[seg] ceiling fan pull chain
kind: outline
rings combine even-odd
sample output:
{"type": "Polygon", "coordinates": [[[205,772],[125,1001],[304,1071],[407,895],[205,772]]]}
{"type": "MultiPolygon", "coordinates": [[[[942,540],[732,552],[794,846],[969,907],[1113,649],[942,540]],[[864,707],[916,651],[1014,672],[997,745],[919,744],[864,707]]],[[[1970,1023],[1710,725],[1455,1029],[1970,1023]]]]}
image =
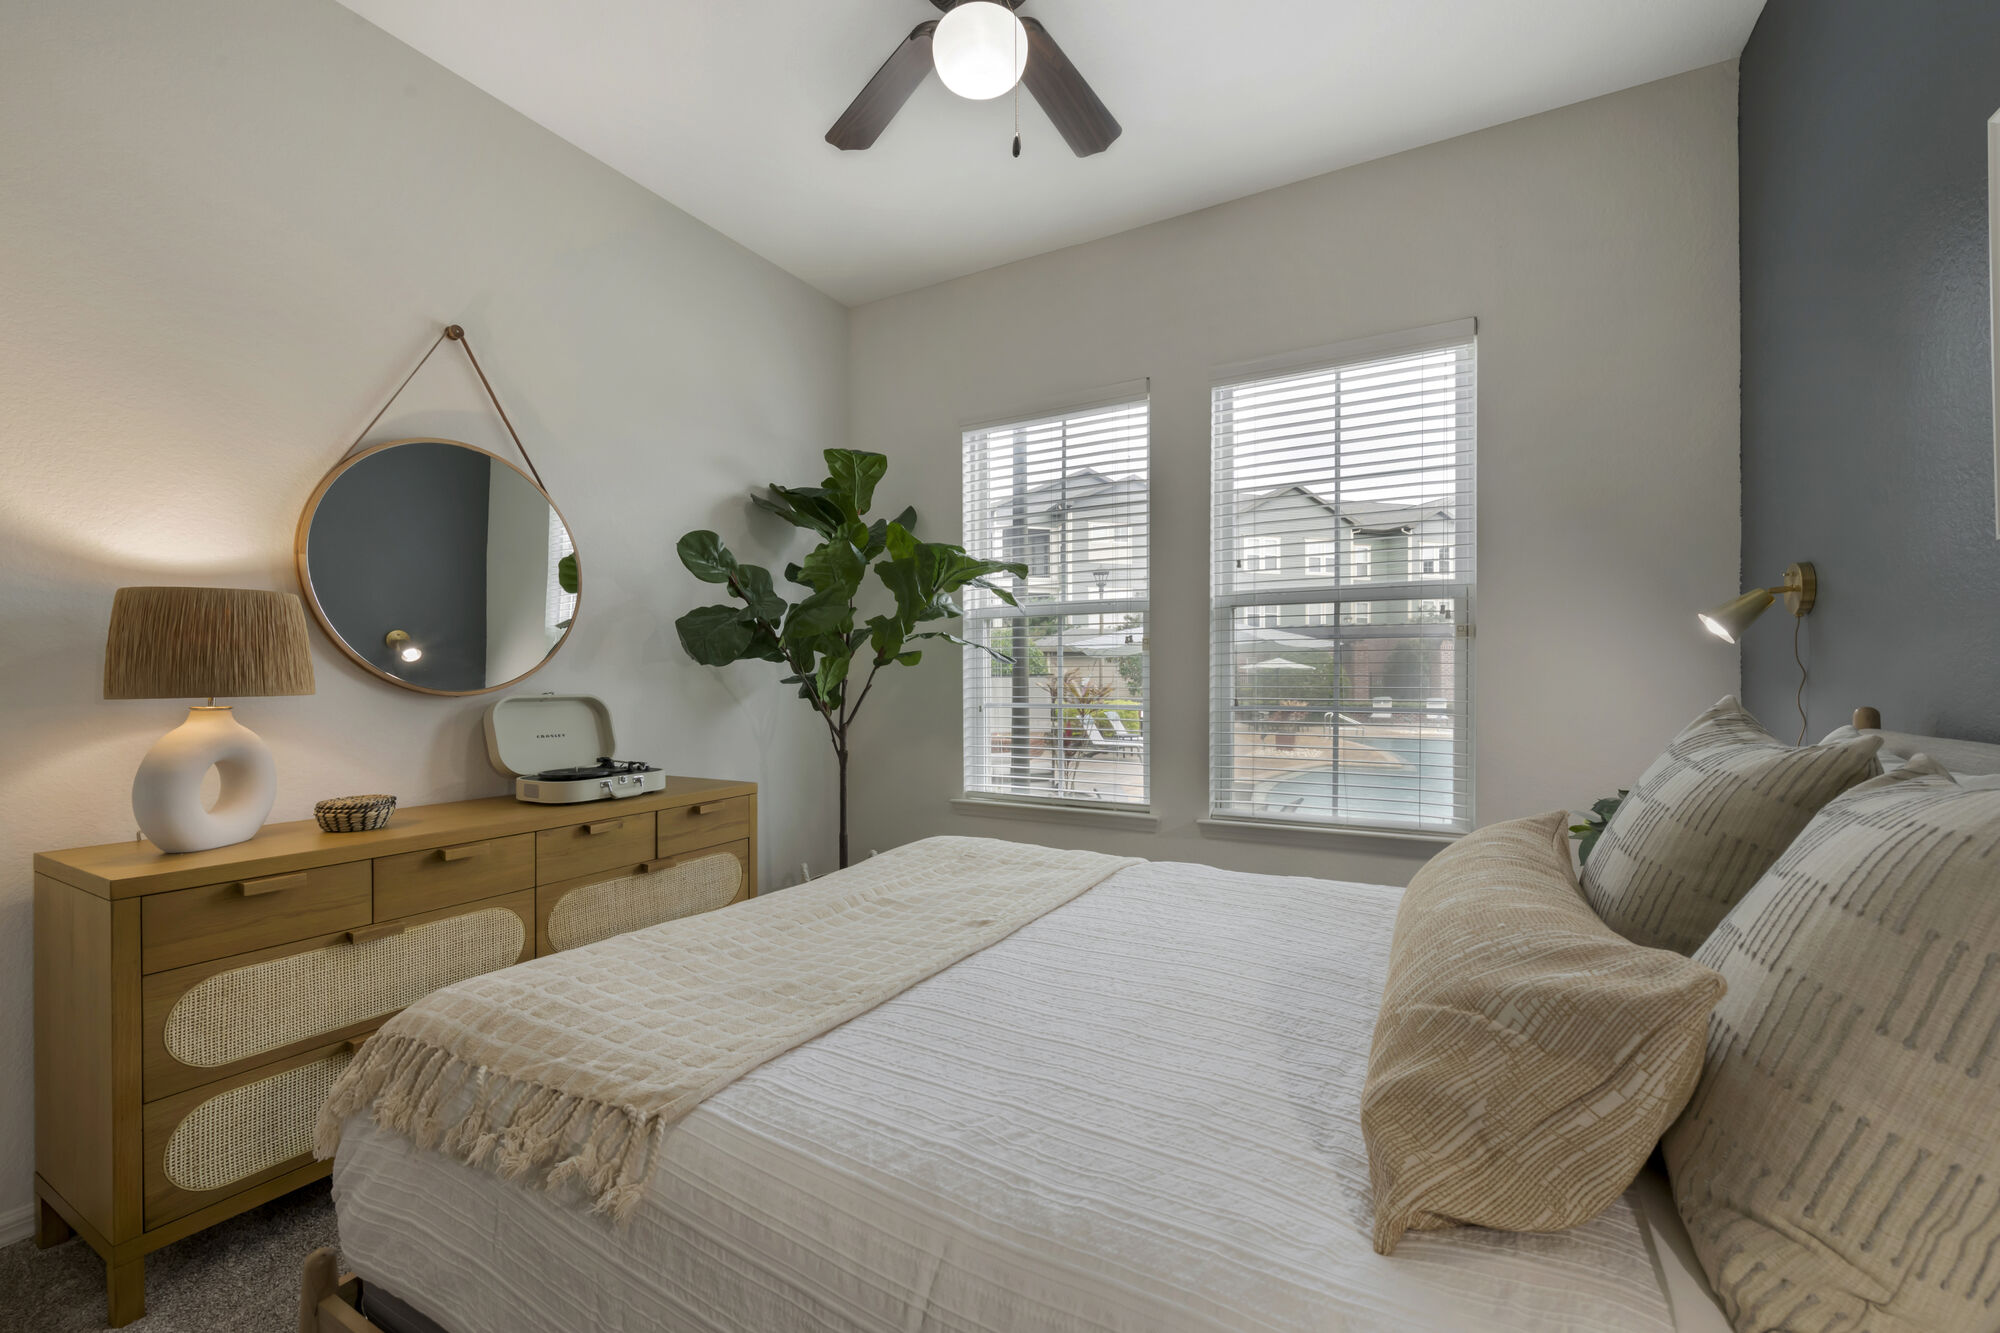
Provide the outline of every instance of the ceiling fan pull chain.
{"type": "MultiPolygon", "coordinates": [[[[1017,160],[1021,155],[1022,147],[1020,133],[1020,90],[1022,81],[1018,76],[1012,90],[1014,129],[1012,145],[1012,156],[1017,160]]],[[[1020,64],[1019,47],[1020,27],[1017,22],[1012,33],[1013,55],[1016,64],[1020,64]]]]}

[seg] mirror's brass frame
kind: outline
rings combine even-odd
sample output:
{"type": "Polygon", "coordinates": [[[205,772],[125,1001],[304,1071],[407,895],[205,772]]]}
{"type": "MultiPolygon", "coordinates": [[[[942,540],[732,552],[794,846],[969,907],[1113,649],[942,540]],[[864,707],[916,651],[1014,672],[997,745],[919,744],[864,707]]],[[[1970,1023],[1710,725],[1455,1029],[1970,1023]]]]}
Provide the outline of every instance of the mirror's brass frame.
{"type": "Polygon", "coordinates": [[[440,690],[392,676],[362,657],[331,624],[319,601],[311,579],[308,562],[308,544],[312,520],[326,492],[344,474],[369,456],[400,446],[419,443],[438,443],[452,445],[479,453],[515,471],[525,483],[540,493],[570,534],[574,549],[574,530],[551,497],[530,475],[506,458],[478,446],[434,436],[420,436],[381,442],[357,451],[341,460],[319,483],[304,506],[295,536],[295,562],[303,599],[329,640],[357,665],[378,678],[404,689],[435,696],[460,697],[484,694],[511,687],[528,678],[554,658],[572,634],[582,606],[581,554],[576,552],[578,572],[577,606],[569,626],[536,666],[507,681],[469,690],[440,690]]]}

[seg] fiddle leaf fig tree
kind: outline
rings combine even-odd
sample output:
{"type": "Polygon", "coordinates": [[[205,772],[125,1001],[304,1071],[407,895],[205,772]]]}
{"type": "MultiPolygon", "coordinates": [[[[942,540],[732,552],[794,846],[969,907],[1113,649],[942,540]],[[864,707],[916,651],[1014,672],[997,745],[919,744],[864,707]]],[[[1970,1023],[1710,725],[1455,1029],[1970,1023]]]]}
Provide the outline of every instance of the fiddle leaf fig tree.
{"type": "Polygon", "coordinates": [[[839,865],[849,865],[847,814],[851,726],[881,669],[918,664],[921,640],[939,640],[1009,658],[941,628],[925,628],[963,615],[953,596],[968,586],[981,587],[1013,606],[1016,600],[997,576],[1027,577],[1025,565],[975,559],[959,546],[918,540],[916,511],[908,507],[892,519],[867,519],[888,461],[879,453],[839,449],[823,452],[829,474],[819,486],[794,488],[773,484],[753,504],[822,539],[802,560],[784,568],[785,581],[805,591],[796,601],[779,591],[768,568],[739,561],[713,531],[690,531],[676,546],[682,565],[702,582],[723,585],[734,602],[694,608],[675,622],[681,645],[692,659],[712,667],[753,658],[781,665],[800,696],[822,717],[837,758],[839,778],[839,865]],[[863,600],[883,608],[864,617],[863,600]]]}

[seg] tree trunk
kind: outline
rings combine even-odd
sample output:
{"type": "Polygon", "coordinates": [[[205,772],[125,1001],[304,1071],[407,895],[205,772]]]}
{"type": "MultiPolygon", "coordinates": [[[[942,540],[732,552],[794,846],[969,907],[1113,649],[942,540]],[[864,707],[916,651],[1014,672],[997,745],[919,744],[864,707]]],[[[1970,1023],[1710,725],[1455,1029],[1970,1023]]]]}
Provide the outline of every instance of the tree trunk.
{"type": "Polygon", "coordinates": [[[848,754],[845,747],[837,748],[839,774],[839,868],[844,869],[849,865],[848,810],[848,754]]]}

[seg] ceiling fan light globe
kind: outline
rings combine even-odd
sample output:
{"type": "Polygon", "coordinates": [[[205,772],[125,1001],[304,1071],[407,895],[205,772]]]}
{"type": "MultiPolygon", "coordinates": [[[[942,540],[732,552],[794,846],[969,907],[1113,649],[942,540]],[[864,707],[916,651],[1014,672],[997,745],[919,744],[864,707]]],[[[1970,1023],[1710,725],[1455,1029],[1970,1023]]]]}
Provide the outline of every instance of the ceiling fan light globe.
{"type": "Polygon", "coordinates": [[[932,39],[933,63],[949,91],[971,100],[989,100],[1004,95],[1018,83],[1027,63],[1028,39],[1022,23],[1008,7],[993,0],[965,0],[942,15],[932,39]]]}

